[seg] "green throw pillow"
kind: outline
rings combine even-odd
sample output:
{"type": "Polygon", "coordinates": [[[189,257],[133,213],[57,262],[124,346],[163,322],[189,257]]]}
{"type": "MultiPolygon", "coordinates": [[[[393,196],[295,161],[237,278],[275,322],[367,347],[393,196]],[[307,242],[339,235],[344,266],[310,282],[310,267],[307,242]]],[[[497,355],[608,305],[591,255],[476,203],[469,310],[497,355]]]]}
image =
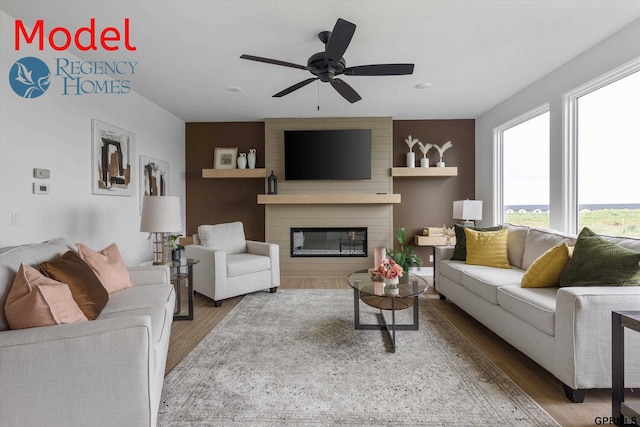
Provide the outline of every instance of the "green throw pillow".
{"type": "MultiPolygon", "coordinates": [[[[451,260],[466,261],[466,235],[464,230],[466,227],[462,225],[455,224],[454,227],[455,228],[456,242],[451,260]]],[[[502,230],[503,226],[496,226],[494,227],[483,228],[477,227],[467,227],[476,231],[498,231],[502,230]]]]}
{"type": "Polygon", "coordinates": [[[559,283],[560,287],[577,286],[600,286],[605,285],[636,286],[640,285],[640,253],[634,251],[605,240],[589,229],[585,227],[578,236],[572,256],[560,276],[559,283]]]}

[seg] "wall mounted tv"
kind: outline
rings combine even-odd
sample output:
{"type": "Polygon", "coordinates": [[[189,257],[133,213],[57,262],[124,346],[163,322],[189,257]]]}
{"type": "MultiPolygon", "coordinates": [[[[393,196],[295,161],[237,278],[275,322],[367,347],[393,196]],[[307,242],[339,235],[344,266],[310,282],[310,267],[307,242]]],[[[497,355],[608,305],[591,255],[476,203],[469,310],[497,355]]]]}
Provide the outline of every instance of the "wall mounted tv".
{"type": "Polygon", "coordinates": [[[356,130],[297,130],[284,132],[285,180],[360,180],[371,179],[371,129],[358,129],[356,130]]]}

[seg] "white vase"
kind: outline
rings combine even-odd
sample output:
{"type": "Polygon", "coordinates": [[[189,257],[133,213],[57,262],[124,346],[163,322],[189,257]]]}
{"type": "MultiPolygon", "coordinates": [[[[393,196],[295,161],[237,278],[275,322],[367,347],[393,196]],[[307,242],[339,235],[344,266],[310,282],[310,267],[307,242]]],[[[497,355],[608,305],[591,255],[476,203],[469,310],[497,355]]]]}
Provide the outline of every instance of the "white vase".
{"type": "Polygon", "coordinates": [[[406,155],[406,166],[412,168],[416,167],[415,166],[415,153],[413,152],[408,152],[406,155]]]}
{"type": "Polygon", "coordinates": [[[237,160],[238,168],[241,169],[245,169],[247,165],[247,162],[246,153],[240,153],[238,158],[237,160]]]}
{"type": "Polygon", "coordinates": [[[256,149],[251,149],[250,148],[249,153],[247,156],[247,161],[249,169],[255,169],[256,159],[256,149]]]}
{"type": "Polygon", "coordinates": [[[392,285],[394,286],[399,284],[399,277],[395,277],[397,278],[384,278],[384,283],[387,285],[392,285]]]}
{"type": "Polygon", "coordinates": [[[420,159],[420,167],[424,168],[428,168],[429,166],[429,159],[426,157],[424,157],[420,159]]]}
{"type": "Polygon", "coordinates": [[[399,282],[399,278],[391,279],[385,278],[384,281],[385,285],[384,290],[384,294],[387,295],[395,296],[399,295],[399,288],[398,286],[399,282]]]}
{"type": "Polygon", "coordinates": [[[445,162],[441,160],[442,161],[437,162],[436,166],[439,167],[445,167],[445,162]]]}

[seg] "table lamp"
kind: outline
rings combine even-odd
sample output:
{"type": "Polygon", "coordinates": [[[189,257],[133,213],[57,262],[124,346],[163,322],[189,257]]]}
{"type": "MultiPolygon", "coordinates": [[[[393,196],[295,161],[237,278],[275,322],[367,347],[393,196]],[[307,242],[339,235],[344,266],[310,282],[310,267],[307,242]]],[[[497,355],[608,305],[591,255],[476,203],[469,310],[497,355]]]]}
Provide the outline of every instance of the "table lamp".
{"type": "Polygon", "coordinates": [[[463,220],[461,225],[468,226],[474,226],[474,220],[482,220],[482,208],[483,202],[480,200],[460,200],[453,202],[453,218],[463,220]]]}
{"type": "Polygon", "coordinates": [[[171,259],[170,251],[168,247],[169,243],[166,233],[179,232],[182,228],[180,201],[179,197],[161,196],[144,196],[141,217],[140,231],[154,233],[154,265],[169,264],[171,259]]]}

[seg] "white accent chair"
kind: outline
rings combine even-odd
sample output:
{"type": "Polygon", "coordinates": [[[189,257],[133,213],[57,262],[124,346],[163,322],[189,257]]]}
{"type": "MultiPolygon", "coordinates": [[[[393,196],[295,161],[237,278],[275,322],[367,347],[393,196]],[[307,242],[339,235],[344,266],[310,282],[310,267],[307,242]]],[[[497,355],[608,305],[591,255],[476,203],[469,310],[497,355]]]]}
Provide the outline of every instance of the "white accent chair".
{"type": "Polygon", "coordinates": [[[194,244],[185,246],[186,257],[200,260],[198,267],[193,273],[193,287],[195,291],[213,300],[215,306],[219,307],[224,299],[262,290],[269,289],[271,293],[275,293],[280,283],[279,248],[278,244],[246,240],[242,222],[235,222],[213,225],[202,225],[198,227],[198,234],[194,236],[194,244]]]}

